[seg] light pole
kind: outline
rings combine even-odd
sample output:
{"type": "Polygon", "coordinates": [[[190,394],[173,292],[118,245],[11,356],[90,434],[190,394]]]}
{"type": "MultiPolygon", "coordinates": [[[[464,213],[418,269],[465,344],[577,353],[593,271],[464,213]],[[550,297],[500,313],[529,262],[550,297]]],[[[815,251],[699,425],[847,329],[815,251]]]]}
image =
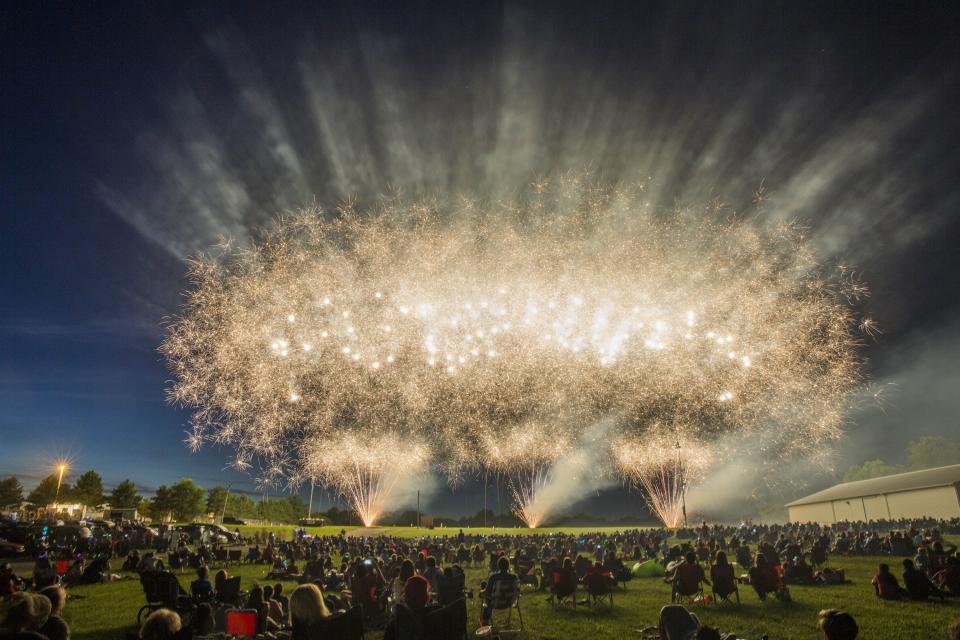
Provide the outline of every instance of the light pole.
{"type": "Polygon", "coordinates": [[[681,454],[681,445],[679,439],[676,444],[677,454],[677,459],[676,472],[679,477],[681,496],[681,502],[684,528],[687,528],[687,514],[685,502],[686,482],[685,474],[682,469],[681,454]]]}
{"type": "Polygon", "coordinates": [[[58,482],[55,495],[54,506],[54,513],[56,513],[58,509],[58,505],[59,493],[61,486],[64,473],[67,465],[61,462],[58,466],[59,473],[58,478],[58,482]]]}
{"type": "Polygon", "coordinates": [[[310,520],[312,516],[312,505],[314,493],[315,478],[311,478],[311,483],[309,499],[308,508],[308,513],[307,520],[310,520]]]}
{"type": "Polygon", "coordinates": [[[228,482],[228,485],[226,489],[226,493],[224,501],[224,504],[222,508],[221,517],[221,524],[222,526],[225,516],[225,512],[227,504],[229,497],[229,492],[232,486],[232,482],[228,482]]]}

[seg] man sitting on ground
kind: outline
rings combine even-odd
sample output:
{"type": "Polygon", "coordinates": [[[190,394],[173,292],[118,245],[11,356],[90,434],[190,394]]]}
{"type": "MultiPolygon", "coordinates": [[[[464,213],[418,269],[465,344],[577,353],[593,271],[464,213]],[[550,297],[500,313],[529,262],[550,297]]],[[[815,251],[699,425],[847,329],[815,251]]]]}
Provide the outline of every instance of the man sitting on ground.
{"type": "Polygon", "coordinates": [[[661,640],[722,640],[721,634],[714,628],[702,625],[696,616],[686,610],[682,605],[666,605],[661,610],[658,625],[661,640]]]}
{"type": "Polygon", "coordinates": [[[885,600],[897,600],[907,595],[906,591],[900,587],[896,578],[890,571],[889,565],[885,563],[881,563],[878,568],[878,573],[872,578],[871,582],[874,587],[876,596],[885,600]]]}
{"type": "Polygon", "coordinates": [[[910,598],[916,600],[925,600],[932,596],[936,596],[943,599],[945,595],[930,579],[926,574],[916,568],[910,559],[904,559],[903,564],[904,570],[903,575],[904,585],[910,598]]]}

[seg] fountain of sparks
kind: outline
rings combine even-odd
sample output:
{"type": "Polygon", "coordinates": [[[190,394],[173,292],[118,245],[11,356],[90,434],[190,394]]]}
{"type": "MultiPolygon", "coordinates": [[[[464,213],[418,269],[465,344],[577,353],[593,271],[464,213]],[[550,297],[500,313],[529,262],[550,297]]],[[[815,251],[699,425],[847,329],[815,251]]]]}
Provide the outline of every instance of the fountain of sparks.
{"type": "Polygon", "coordinates": [[[327,484],[344,496],[366,528],[374,526],[382,514],[394,504],[400,486],[424,471],[430,459],[425,448],[405,441],[392,434],[373,438],[351,434],[344,436],[334,445],[320,441],[312,441],[304,447],[302,454],[306,462],[307,473],[315,473],[327,484]]]}

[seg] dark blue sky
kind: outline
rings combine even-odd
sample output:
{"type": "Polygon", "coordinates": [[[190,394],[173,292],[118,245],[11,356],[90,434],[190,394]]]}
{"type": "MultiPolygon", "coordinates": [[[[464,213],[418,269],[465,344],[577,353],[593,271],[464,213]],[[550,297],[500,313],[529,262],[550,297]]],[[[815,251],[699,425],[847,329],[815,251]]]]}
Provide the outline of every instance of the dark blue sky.
{"type": "MultiPolygon", "coordinates": [[[[181,442],[189,414],[165,404],[166,368],[155,350],[163,336],[162,318],[177,312],[187,256],[208,247],[222,233],[246,239],[278,212],[314,200],[327,204],[354,193],[363,201],[393,184],[410,192],[462,188],[494,194],[512,189],[537,174],[588,165],[615,177],[654,175],[662,202],[715,197],[745,204],[762,179],[780,212],[808,223],[825,259],[848,259],[859,266],[875,291],[869,307],[885,330],[880,342],[866,346],[872,378],[895,389],[885,413],[870,408],[855,416],[842,463],[895,454],[905,441],[925,433],[957,434],[956,355],[960,355],[958,216],[958,11],[953,3],[628,4],[580,6],[482,3],[398,8],[390,4],[204,3],[200,9],[178,4],[7,2],[0,32],[0,401],[0,474],[18,474],[28,486],[50,471],[53,459],[68,454],[78,470],[97,469],[110,485],[129,476],[146,490],[186,475],[203,484],[250,480],[222,470],[227,456],[215,450],[191,455],[181,442]]],[[[476,486],[453,494],[441,489],[443,510],[475,511],[476,486]]],[[[624,511],[619,491],[593,505],[604,512],[624,511]]]]}

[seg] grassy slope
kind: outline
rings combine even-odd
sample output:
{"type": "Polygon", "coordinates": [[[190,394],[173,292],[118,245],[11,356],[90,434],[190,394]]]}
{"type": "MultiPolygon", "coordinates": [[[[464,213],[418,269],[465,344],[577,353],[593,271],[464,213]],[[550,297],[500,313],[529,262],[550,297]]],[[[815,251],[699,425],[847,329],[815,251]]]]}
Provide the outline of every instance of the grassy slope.
{"type": "MultiPolygon", "coordinates": [[[[773,639],[819,639],[816,627],[817,613],[822,608],[834,607],[847,610],[855,616],[861,628],[861,637],[875,639],[943,639],[949,624],[960,618],[960,601],[937,603],[882,602],[875,598],[869,582],[881,558],[835,558],[831,565],[845,569],[853,584],[828,587],[790,587],[795,602],[786,606],[773,600],[762,604],[749,588],[741,590],[742,607],[738,610],[727,606],[699,605],[692,607],[704,622],[738,634],[742,638],[758,639],[765,632],[773,639]]],[[[614,594],[614,610],[596,613],[580,609],[556,611],[546,603],[544,593],[525,592],[521,604],[529,639],[641,637],[634,630],[655,624],[659,608],[669,601],[669,586],[658,579],[634,579],[625,590],[614,594]]],[[[102,585],[75,588],[70,591],[85,598],[68,601],[66,616],[76,640],[122,638],[125,631],[133,628],[137,610],[144,602],[139,582],[131,580],[102,585]]],[[[242,565],[228,569],[234,575],[242,575],[245,589],[266,573],[266,567],[242,565]]],[[[468,571],[468,587],[476,588],[486,571],[471,567],[468,571]]],[[[470,600],[470,633],[476,627],[477,601],[470,600]]],[[[398,535],[422,533],[410,528],[396,528],[398,535]]],[[[193,576],[187,570],[180,579],[186,588],[193,576]]],[[[291,582],[284,585],[288,592],[296,585],[291,582]]],[[[378,533],[394,533],[393,529],[381,529],[378,533]]],[[[332,527],[327,532],[338,532],[340,527],[332,527]]],[[[378,640],[380,633],[366,636],[378,640]]]]}

